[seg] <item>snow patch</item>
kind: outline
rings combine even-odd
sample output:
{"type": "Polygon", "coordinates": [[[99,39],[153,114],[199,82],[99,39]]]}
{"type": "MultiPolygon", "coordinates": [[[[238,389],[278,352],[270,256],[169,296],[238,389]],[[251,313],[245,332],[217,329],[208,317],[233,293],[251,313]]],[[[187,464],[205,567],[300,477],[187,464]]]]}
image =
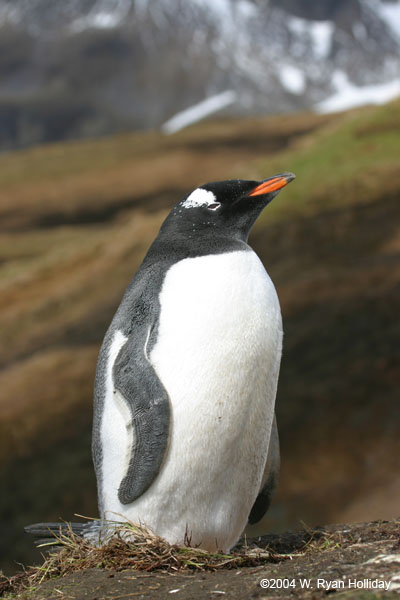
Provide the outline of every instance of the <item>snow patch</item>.
{"type": "Polygon", "coordinates": [[[187,126],[199,121],[212,114],[230,105],[236,101],[238,95],[232,90],[228,90],[210,97],[196,104],[191,107],[180,112],[175,115],[161,126],[161,130],[167,134],[172,134],[182,129],[187,126]]]}
{"type": "Polygon", "coordinates": [[[210,11],[217,14],[222,18],[226,18],[231,12],[232,8],[232,3],[228,0],[192,0],[192,3],[197,5],[202,8],[210,11]]]}
{"type": "Polygon", "coordinates": [[[296,95],[300,95],[305,92],[306,84],[305,75],[303,71],[293,65],[285,64],[279,67],[278,71],[278,75],[281,82],[284,88],[289,92],[296,95]]]}
{"type": "Polygon", "coordinates": [[[303,34],[307,33],[307,29],[308,21],[299,17],[293,16],[291,16],[287,18],[287,24],[289,29],[294,35],[298,35],[302,36],[303,34]]]}
{"type": "Polygon", "coordinates": [[[395,34],[400,40],[400,1],[394,2],[383,2],[381,1],[376,4],[375,9],[378,14],[395,34]]]}
{"type": "Polygon", "coordinates": [[[334,23],[330,21],[313,21],[294,16],[290,16],[287,20],[288,27],[292,34],[301,38],[310,38],[313,50],[317,58],[323,58],[327,57],[330,51],[332,43],[332,39],[334,31],[334,23]]]}
{"type": "Polygon", "coordinates": [[[235,6],[238,13],[238,16],[245,19],[249,19],[258,16],[259,12],[256,5],[248,0],[239,0],[235,6]]]}
{"type": "Polygon", "coordinates": [[[329,53],[331,48],[332,42],[332,38],[334,30],[334,26],[333,22],[327,21],[323,21],[319,22],[310,22],[310,30],[313,41],[314,50],[317,57],[322,58],[326,57],[329,53]]]}
{"type": "Polygon", "coordinates": [[[371,85],[359,87],[351,83],[346,74],[341,71],[336,71],[333,76],[333,83],[337,92],[330,97],[315,105],[314,110],[319,113],[325,113],[338,112],[359,106],[370,104],[383,104],[395,98],[400,95],[400,80],[396,80],[382,84],[371,85]]]}
{"type": "Polygon", "coordinates": [[[127,2],[126,0],[114,0],[111,4],[108,2],[104,2],[96,3],[88,13],[74,20],[70,26],[70,30],[74,33],[78,33],[88,28],[101,29],[111,29],[120,25],[127,16],[131,7],[131,2],[127,2]]]}

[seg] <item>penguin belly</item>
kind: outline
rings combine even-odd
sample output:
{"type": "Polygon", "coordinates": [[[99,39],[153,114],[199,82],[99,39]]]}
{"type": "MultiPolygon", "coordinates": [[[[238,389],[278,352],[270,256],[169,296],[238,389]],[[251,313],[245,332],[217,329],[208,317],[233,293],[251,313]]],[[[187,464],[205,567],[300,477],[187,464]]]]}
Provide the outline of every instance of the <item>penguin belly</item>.
{"type": "MultiPolygon", "coordinates": [[[[185,539],[210,551],[228,551],[236,542],[246,526],[249,513],[260,489],[266,460],[273,417],[281,353],[282,331],[280,308],[275,289],[259,258],[252,250],[184,259],[174,264],[167,272],[159,295],[160,309],[157,339],[148,357],[170,398],[171,419],[168,448],[159,474],[144,494],[131,504],[122,506],[117,497],[118,486],[126,469],[126,449],[131,434],[124,426],[125,421],[120,404],[107,395],[106,404],[114,413],[112,436],[118,428],[118,452],[112,451],[112,464],[103,449],[104,470],[110,474],[105,483],[104,509],[106,517],[119,520],[115,515],[144,524],[171,543],[183,543],[185,539]]],[[[115,344],[124,343],[120,335],[115,344]]]]}

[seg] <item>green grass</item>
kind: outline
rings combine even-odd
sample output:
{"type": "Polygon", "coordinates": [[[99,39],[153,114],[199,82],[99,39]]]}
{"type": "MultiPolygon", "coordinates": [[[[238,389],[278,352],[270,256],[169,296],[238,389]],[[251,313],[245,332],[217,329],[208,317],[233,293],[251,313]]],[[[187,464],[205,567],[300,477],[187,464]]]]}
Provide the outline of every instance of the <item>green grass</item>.
{"type": "Polygon", "coordinates": [[[262,216],[260,222],[281,218],[289,214],[305,214],[322,209],[329,209],[334,206],[374,199],[378,195],[389,194],[398,189],[399,149],[400,101],[396,101],[383,107],[364,109],[355,113],[350,113],[305,138],[292,148],[281,153],[276,158],[261,159],[256,163],[260,177],[283,171],[293,171],[297,177],[262,216]]]}

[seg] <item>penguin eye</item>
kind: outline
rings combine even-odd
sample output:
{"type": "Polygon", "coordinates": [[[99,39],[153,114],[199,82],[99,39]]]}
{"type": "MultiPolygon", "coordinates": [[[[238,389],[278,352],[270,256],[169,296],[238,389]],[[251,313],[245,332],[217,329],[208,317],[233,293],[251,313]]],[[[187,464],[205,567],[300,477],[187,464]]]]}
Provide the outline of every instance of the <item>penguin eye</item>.
{"type": "Polygon", "coordinates": [[[208,209],[211,210],[215,211],[216,210],[221,206],[221,203],[217,202],[218,203],[213,203],[207,206],[208,209]]]}

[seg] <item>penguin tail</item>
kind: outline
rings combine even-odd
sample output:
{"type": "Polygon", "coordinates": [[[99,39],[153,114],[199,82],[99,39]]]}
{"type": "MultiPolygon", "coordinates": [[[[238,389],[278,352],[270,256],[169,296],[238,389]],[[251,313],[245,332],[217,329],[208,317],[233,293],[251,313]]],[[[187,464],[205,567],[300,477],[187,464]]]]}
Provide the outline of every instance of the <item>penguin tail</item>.
{"type": "Polygon", "coordinates": [[[32,524],[24,527],[25,533],[34,536],[33,542],[37,547],[49,545],[57,547],[63,544],[62,540],[63,536],[68,537],[72,535],[95,542],[100,540],[104,522],[95,520],[84,523],[65,522],[63,523],[42,523],[32,524]]]}

